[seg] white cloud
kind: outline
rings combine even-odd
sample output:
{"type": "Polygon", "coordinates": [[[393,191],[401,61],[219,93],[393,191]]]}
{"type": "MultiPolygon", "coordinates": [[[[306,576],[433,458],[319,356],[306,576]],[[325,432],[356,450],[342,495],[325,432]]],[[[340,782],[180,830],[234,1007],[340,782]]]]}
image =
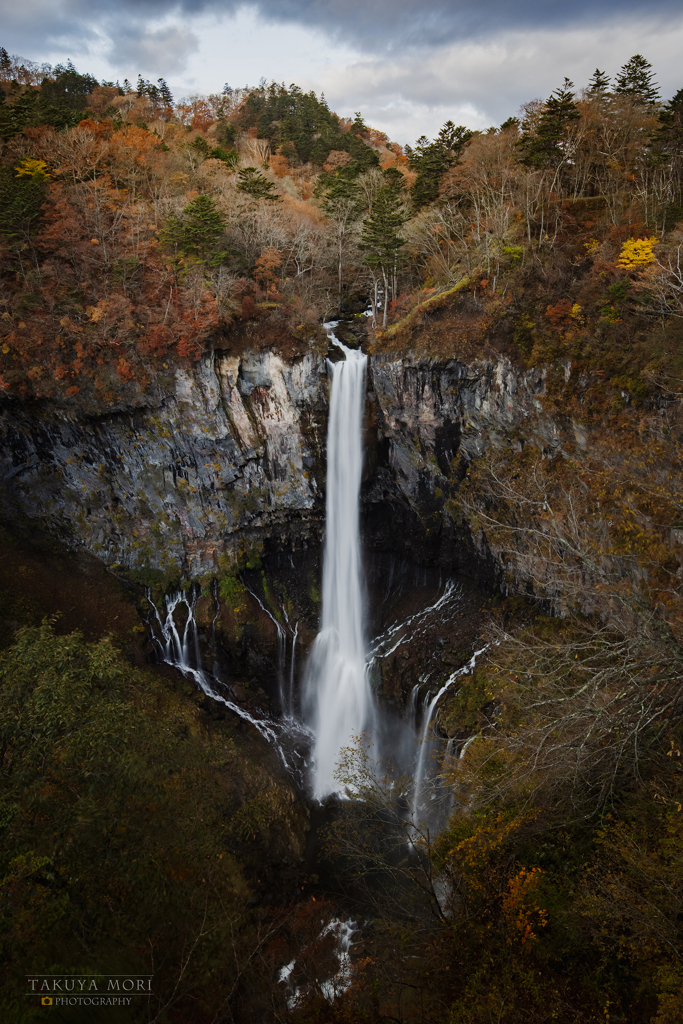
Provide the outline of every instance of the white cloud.
{"type": "Polygon", "coordinates": [[[326,69],[343,62],[358,60],[358,52],[348,47],[333,45],[322,32],[297,25],[279,25],[262,22],[252,9],[246,8],[233,17],[216,18],[210,14],[192,20],[193,27],[201,41],[199,53],[188,63],[187,73],[176,81],[176,88],[216,92],[227,81],[233,86],[256,85],[261,78],[298,84],[321,92],[321,77],[326,69]]]}

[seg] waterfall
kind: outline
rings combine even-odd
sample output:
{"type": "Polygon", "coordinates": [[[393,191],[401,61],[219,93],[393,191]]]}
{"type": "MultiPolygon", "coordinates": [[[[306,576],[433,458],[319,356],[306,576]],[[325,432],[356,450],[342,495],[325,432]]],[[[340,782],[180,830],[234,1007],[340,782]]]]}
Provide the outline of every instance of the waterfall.
{"type": "MultiPolygon", "coordinates": [[[[352,983],[352,964],[350,952],[354,943],[353,939],[359,930],[356,918],[341,919],[333,918],[326,926],[321,918],[322,929],[312,945],[323,943],[328,936],[333,936],[336,940],[336,955],[338,963],[338,970],[320,984],[320,992],[327,1001],[331,1003],[349,989],[352,983]]],[[[314,987],[309,984],[299,985],[292,984],[291,977],[297,965],[296,958],[281,968],[278,975],[278,982],[286,986],[286,1002],[290,1010],[301,1004],[302,996],[312,993],[314,987]]]]}
{"type": "MultiPolygon", "coordinates": [[[[413,798],[411,807],[412,821],[417,822],[421,815],[424,817],[427,792],[427,782],[430,774],[429,769],[437,750],[443,746],[443,740],[439,739],[435,731],[437,707],[442,696],[453,684],[460,677],[472,672],[479,657],[488,649],[488,645],[475,652],[467,664],[451,674],[426,707],[421,730],[419,751],[414,780],[413,798]]],[[[450,753],[448,744],[446,754],[450,753]]]]}
{"type": "Polygon", "coordinates": [[[328,362],[331,385],[327,448],[326,532],[323,567],[323,598],[321,627],[312,649],[306,677],[306,708],[308,721],[315,738],[313,750],[313,796],[319,800],[339,789],[334,776],[341,749],[353,742],[353,737],[373,729],[374,710],[367,672],[364,627],[364,609],[360,543],[359,508],[362,462],[362,419],[365,395],[366,355],[341,344],[332,333],[330,323],[327,336],[344,351],[345,359],[335,363],[328,362]]]}
{"type": "MultiPolygon", "coordinates": [[[[188,593],[181,591],[165,595],[166,614],[163,618],[152,598],[151,590],[147,590],[147,599],[153,610],[160,636],[152,629],[152,638],[163,661],[179,669],[185,676],[193,679],[198,687],[208,696],[224,705],[254,727],[267,741],[275,746],[286,768],[290,766],[274,729],[270,723],[255,718],[246,711],[217,692],[210,677],[203,669],[195,613],[200,590],[193,586],[188,593]],[[174,612],[179,605],[186,605],[187,617],[181,634],[178,630],[174,612]],[[189,656],[189,644],[191,638],[193,645],[194,667],[189,656]]],[[[218,611],[212,623],[215,624],[218,611]]]]}
{"type": "MultiPolygon", "coordinates": [[[[277,639],[277,675],[280,704],[282,715],[286,718],[291,718],[293,713],[293,702],[290,684],[290,692],[288,693],[285,677],[287,641],[286,632],[278,620],[266,607],[255,592],[245,584],[245,588],[258,604],[262,611],[269,617],[276,627],[277,639]]],[[[296,641],[296,634],[295,632],[292,649],[292,663],[290,680],[293,680],[294,666],[294,648],[296,641]]]]}

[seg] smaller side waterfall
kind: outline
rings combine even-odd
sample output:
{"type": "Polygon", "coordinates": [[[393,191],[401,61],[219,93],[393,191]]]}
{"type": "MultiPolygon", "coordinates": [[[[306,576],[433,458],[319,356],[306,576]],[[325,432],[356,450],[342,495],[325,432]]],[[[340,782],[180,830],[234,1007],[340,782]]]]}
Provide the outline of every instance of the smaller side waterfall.
{"type": "Polygon", "coordinates": [[[344,351],[345,359],[335,363],[328,362],[328,371],[332,376],[327,444],[326,530],[323,567],[323,598],[321,627],[312,649],[306,679],[306,715],[314,736],[313,796],[320,799],[339,789],[334,774],[341,749],[362,733],[374,729],[374,708],[367,670],[366,659],[359,517],[359,507],[362,465],[362,419],[365,396],[366,357],[362,352],[348,348],[333,338],[332,325],[328,325],[330,339],[344,351]]]}
{"type": "MultiPolygon", "coordinates": [[[[360,929],[354,918],[345,919],[334,918],[326,924],[321,920],[323,927],[313,944],[322,944],[331,939],[335,940],[338,967],[336,973],[320,983],[320,992],[327,1001],[331,1003],[349,989],[352,983],[352,964],[350,952],[353,945],[353,939],[360,929]]],[[[294,1009],[303,997],[312,994],[310,985],[299,986],[293,983],[292,976],[296,976],[297,959],[279,969],[278,982],[286,986],[286,1001],[289,1009],[294,1009]]]]}
{"type": "Polygon", "coordinates": [[[287,632],[277,618],[272,614],[253,590],[245,585],[245,588],[258,604],[261,609],[275,625],[277,633],[277,670],[278,688],[281,712],[284,719],[291,720],[296,719],[294,689],[295,655],[296,642],[298,635],[298,620],[293,629],[285,609],[282,609],[287,625],[292,635],[291,662],[289,676],[286,671],[287,643],[287,632]]]}
{"type": "MultiPolygon", "coordinates": [[[[429,770],[438,749],[443,747],[444,742],[436,733],[436,713],[439,702],[444,694],[460,677],[469,673],[474,669],[478,657],[489,648],[485,647],[475,652],[467,664],[450,675],[446,681],[429,702],[424,714],[419,742],[419,751],[415,775],[411,812],[413,821],[417,822],[420,816],[425,817],[427,791],[427,782],[431,774],[429,770]]],[[[447,754],[451,753],[448,742],[446,749],[447,754]]]]}
{"type": "Polygon", "coordinates": [[[203,669],[195,613],[199,592],[198,587],[193,587],[187,592],[180,591],[165,595],[166,614],[163,619],[149,592],[146,597],[152,607],[161,637],[152,629],[153,640],[163,661],[179,669],[184,675],[193,679],[198,687],[208,696],[224,705],[255,727],[260,734],[277,749],[285,767],[290,768],[276,733],[270,724],[255,718],[242,708],[218,693],[208,673],[203,669]],[[175,616],[176,609],[184,604],[187,615],[184,627],[179,631],[175,616]]]}

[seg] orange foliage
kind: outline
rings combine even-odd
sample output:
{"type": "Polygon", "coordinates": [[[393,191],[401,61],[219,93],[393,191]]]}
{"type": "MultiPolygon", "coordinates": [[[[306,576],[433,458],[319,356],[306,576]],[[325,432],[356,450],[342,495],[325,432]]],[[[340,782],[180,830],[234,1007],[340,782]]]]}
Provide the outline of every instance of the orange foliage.
{"type": "Polygon", "coordinates": [[[542,877],[542,869],[534,867],[530,869],[522,867],[518,873],[509,881],[507,891],[503,898],[503,914],[520,939],[523,945],[534,940],[538,936],[534,929],[545,928],[548,922],[548,911],[540,905],[539,887],[542,877]]]}
{"type": "Polygon", "coordinates": [[[37,272],[34,293],[40,300],[23,309],[20,288],[10,289],[0,327],[2,389],[18,396],[70,398],[95,394],[98,401],[117,401],[123,388],[145,389],[153,363],[163,359],[198,359],[206,336],[217,328],[218,316],[215,299],[201,278],[178,287],[172,267],[167,267],[159,250],[152,204],[165,154],[158,152],[159,137],[135,124],[114,132],[111,122],[86,118],[75,128],[61,134],[49,129],[28,129],[22,137],[33,146],[31,159],[44,161],[52,176],[46,183],[42,227],[33,240],[37,272]],[[11,312],[15,305],[23,314],[11,312]]]}
{"type": "Polygon", "coordinates": [[[268,290],[274,290],[280,277],[279,272],[283,262],[283,258],[280,252],[273,245],[265,248],[256,262],[254,269],[254,277],[268,290]]]}
{"type": "Polygon", "coordinates": [[[184,102],[176,105],[176,115],[182,124],[189,125],[194,131],[206,131],[217,119],[216,110],[206,97],[200,96],[195,96],[184,102]]]}
{"type": "Polygon", "coordinates": [[[387,146],[388,141],[388,137],[385,133],[373,128],[369,128],[365,134],[365,139],[366,143],[374,148],[383,148],[387,146]]]}
{"type": "Polygon", "coordinates": [[[290,170],[290,163],[289,159],[279,154],[269,157],[268,165],[274,172],[278,178],[284,178],[290,170]]]}
{"type": "Polygon", "coordinates": [[[339,167],[347,166],[351,161],[351,155],[345,151],[331,150],[323,166],[323,170],[329,172],[334,170],[339,167]]]}
{"type": "Polygon", "coordinates": [[[243,320],[249,320],[255,318],[258,312],[254,299],[251,295],[244,295],[241,302],[241,316],[243,320]]]}
{"type": "Polygon", "coordinates": [[[565,326],[571,317],[572,307],[572,302],[566,299],[562,299],[554,305],[549,305],[546,310],[545,314],[553,327],[559,328],[565,326]]]}

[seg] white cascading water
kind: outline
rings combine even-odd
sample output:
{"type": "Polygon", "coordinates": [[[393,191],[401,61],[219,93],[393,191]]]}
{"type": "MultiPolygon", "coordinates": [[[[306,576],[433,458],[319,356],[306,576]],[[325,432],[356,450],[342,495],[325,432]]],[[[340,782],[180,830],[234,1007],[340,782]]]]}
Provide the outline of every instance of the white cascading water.
{"type": "Polygon", "coordinates": [[[451,674],[443,685],[431,699],[425,709],[419,744],[419,751],[415,773],[411,811],[412,820],[416,823],[425,817],[428,804],[427,796],[433,797],[434,793],[428,783],[430,772],[436,751],[443,746],[444,741],[439,739],[435,731],[437,706],[445,692],[462,676],[472,672],[479,657],[488,649],[488,645],[475,652],[467,664],[451,674]]]}
{"type": "Polygon", "coordinates": [[[147,591],[147,598],[154,612],[161,636],[157,636],[152,628],[152,636],[163,661],[177,668],[187,677],[192,678],[202,691],[214,700],[222,703],[232,711],[255,727],[264,738],[275,746],[285,766],[289,768],[284,752],[270,723],[255,718],[246,711],[216,692],[207,673],[203,670],[195,613],[199,590],[193,587],[188,594],[182,591],[165,595],[166,614],[163,619],[152,598],[151,591],[147,591]],[[187,614],[186,622],[181,635],[178,630],[174,614],[178,605],[185,605],[187,614]],[[190,643],[192,643],[192,658],[190,654],[190,643]],[[194,659],[195,665],[191,664],[194,659]]]}
{"type": "Polygon", "coordinates": [[[340,789],[334,775],[342,748],[350,745],[355,737],[373,731],[374,709],[367,671],[364,626],[364,610],[360,539],[359,508],[362,467],[362,419],[365,396],[366,355],[343,345],[332,334],[333,324],[328,324],[328,337],[345,353],[345,359],[327,366],[332,379],[327,444],[326,529],[323,568],[323,598],[321,627],[312,649],[306,677],[306,707],[308,723],[314,736],[312,781],[314,798],[321,799],[340,789]]]}

